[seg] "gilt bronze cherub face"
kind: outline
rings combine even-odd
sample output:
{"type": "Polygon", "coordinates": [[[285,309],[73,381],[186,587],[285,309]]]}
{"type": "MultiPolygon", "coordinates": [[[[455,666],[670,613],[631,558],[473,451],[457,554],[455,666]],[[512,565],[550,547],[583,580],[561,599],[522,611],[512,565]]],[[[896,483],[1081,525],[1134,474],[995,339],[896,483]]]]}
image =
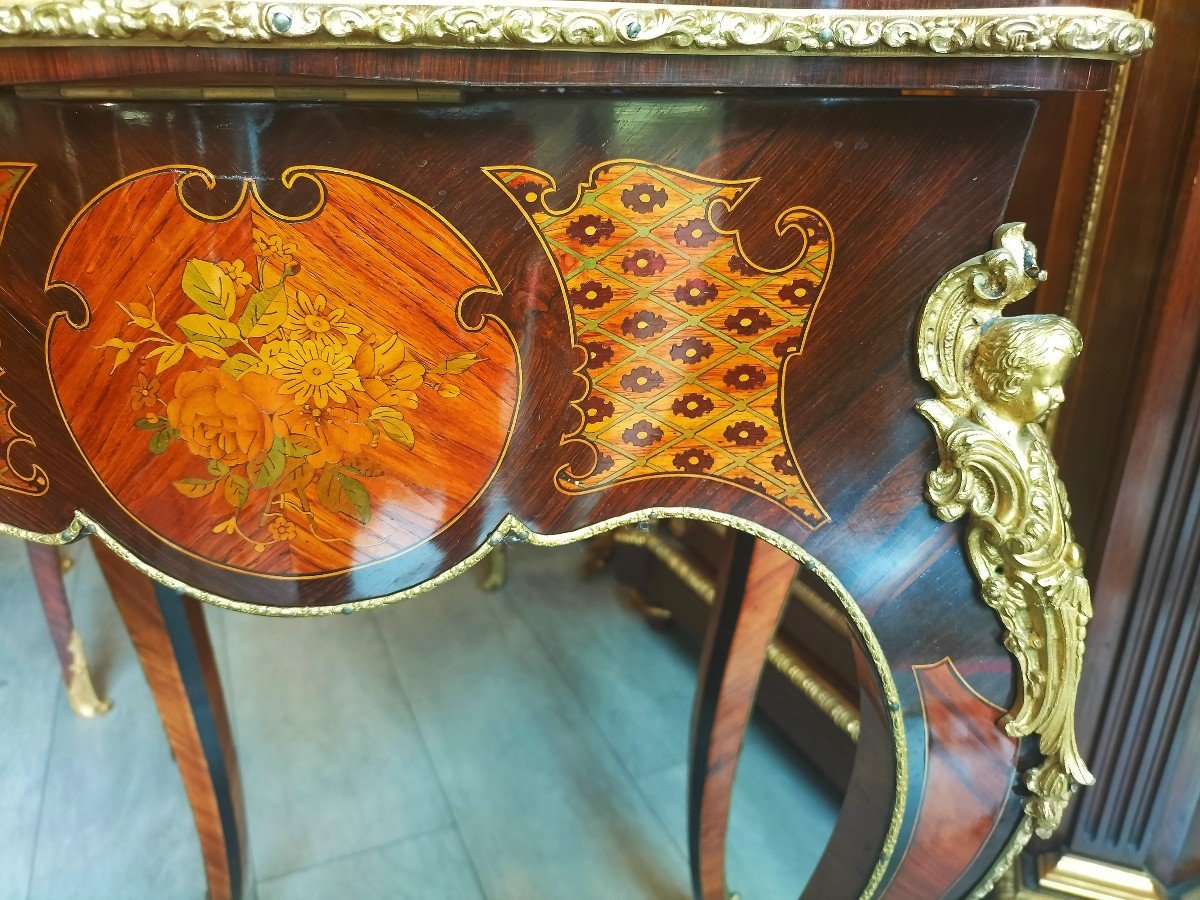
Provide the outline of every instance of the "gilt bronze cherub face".
{"type": "Polygon", "coordinates": [[[1082,348],[1082,339],[1078,330],[1071,322],[1059,316],[1043,314],[994,319],[985,326],[976,353],[974,368],[977,391],[997,415],[1017,426],[1043,422],[1064,400],[1063,386],[1082,348]]]}

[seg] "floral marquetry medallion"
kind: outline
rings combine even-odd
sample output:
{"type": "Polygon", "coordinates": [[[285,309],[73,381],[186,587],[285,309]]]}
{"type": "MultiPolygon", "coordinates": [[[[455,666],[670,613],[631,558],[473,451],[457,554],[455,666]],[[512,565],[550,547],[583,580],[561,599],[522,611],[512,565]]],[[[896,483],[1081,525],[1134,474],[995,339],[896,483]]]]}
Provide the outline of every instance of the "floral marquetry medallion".
{"type": "Polygon", "coordinates": [[[386,184],[340,169],[296,168],[284,173],[283,187],[314,189],[318,202],[308,214],[288,217],[271,209],[248,181],[233,209],[215,217],[201,212],[187,201],[216,183],[207,171],[183,168],[145,172],[112,186],[77,217],[58,247],[47,284],[72,288],[87,307],[82,320],[51,328],[48,358],[62,411],[84,456],[114,499],[146,526],[190,553],[262,574],[317,575],[384,558],[424,542],[457,518],[489,481],[505,452],[517,405],[518,369],[511,335],[494,319],[465,323],[458,314],[463,297],[476,292],[498,293],[494,277],[477,253],[455,229],[421,201],[386,184]]]}
{"type": "Polygon", "coordinates": [[[619,160],[597,166],[568,209],[555,210],[544,199],[557,188],[549,174],[529,168],[495,168],[488,173],[503,186],[537,230],[564,283],[578,342],[586,350],[590,389],[583,403],[581,437],[596,450],[592,471],[561,476],[560,487],[567,491],[585,491],[644,477],[682,475],[723,480],[776,501],[809,526],[819,526],[828,517],[803,477],[783,423],[782,374],[786,360],[799,354],[833,260],[833,237],[823,214],[803,207],[786,210],[776,222],[777,233],[799,235],[804,246],[792,263],[779,269],[762,268],[745,255],[737,233],[722,229],[712,214],[730,210],[755,186],[756,180],[715,180],[640,161],[619,160]]]}

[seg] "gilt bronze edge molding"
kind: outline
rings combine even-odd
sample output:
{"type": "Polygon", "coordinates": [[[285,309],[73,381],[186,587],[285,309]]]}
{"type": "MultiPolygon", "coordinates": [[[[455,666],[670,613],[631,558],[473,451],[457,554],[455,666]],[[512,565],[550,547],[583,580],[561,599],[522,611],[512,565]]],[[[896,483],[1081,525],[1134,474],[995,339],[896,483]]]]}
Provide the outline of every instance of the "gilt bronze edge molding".
{"type": "Polygon", "coordinates": [[[832,57],[1044,57],[1125,60],[1141,55],[1153,45],[1154,25],[1125,11],[1084,7],[867,11],[644,4],[564,0],[551,5],[522,2],[479,4],[400,3],[386,6],[360,2],[283,2],[276,0],[43,0],[0,0],[0,47],[119,45],[200,47],[229,45],[282,49],[359,49],[382,48],[598,51],[611,53],[772,55],[832,57]]]}
{"type": "Polygon", "coordinates": [[[1012,869],[1018,858],[1033,836],[1035,825],[1034,815],[1027,807],[1014,833],[999,856],[988,869],[980,880],[967,896],[965,900],[983,900],[992,896],[992,891],[1006,874],[1012,869]]]}
{"type": "Polygon", "coordinates": [[[1024,223],[1009,223],[995,230],[994,250],[959,265],[941,278],[930,295],[919,323],[916,352],[921,375],[934,387],[936,398],[920,402],[917,407],[935,431],[940,463],[927,479],[927,496],[938,517],[948,522],[966,518],[965,557],[981,588],[982,600],[997,613],[1005,632],[1004,644],[1020,667],[1018,696],[1002,725],[1015,738],[1037,735],[1043,762],[1025,773],[1026,813],[1039,837],[1050,837],[1077,787],[1095,782],[1077,747],[1074,719],[1087,624],[1092,614],[1090,588],[1082,570],[1082,553],[1071,532],[1069,503],[1041,424],[1063,400],[1062,385],[1083,346],[1079,331],[1066,319],[1053,315],[1001,316],[1005,306],[1030,294],[1046,274],[1037,265],[1035,248],[1024,236],[1024,223]]]}
{"type": "Polygon", "coordinates": [[[839,599],[880,680],[884,704],[894,748],[894,775],[896,788],[884,843],[860,899],[872,898],[879,889],[898,844],[908,793],[907,741],[899,695],[887,658],[865,615],[833,571],[794,542],[768,528],[737,516],[693,507],[658,507],[642,509],[562,533],[539,533],[512,515],[507,513],[490,536],[472,553],[434,578],[392,594],[334,606],[307,608],[282,608],[242,602],[195,588],[153,567],[123,547],[112,535],[85,513],[77,510],[70,525],[58,532],[42,534],[0,522],[0,533],[25,540],[54,545],[66,544],[87,536],[94,536],[135,569],[167,587],[219,608],[270,617],[307,617],[348,613],[381,607],[423,594],[457,577],[486,557],[492,550],[507,543],[527,543],[534,546],[555,547],[580,542],[623,527],[661,519],[680,518],[737,529],[767,543],[792,557],[823,581],[839,599]]]}

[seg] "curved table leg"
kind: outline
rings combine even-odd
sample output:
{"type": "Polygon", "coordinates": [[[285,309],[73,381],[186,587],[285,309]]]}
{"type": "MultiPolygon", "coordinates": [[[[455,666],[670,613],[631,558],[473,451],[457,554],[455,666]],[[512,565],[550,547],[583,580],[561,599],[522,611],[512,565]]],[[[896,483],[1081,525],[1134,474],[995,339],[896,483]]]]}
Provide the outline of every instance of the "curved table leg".
{"type": "Polygon", "coordinates": [[[725,843],[736,768],[770,642],[773,638],[798,564],[790,556],[745,534],[737,534],[708,627],[700,667],[699,681],[693,713],[689,768],[689,846],[694,896],[700,900],[725,900],[725,843]]]}
{"type": "Polygon", "coordinates": [[[108,712],[112,706],[111,700],[100,700],[93,685],[80,634],[75,630],[63,579],[63,560],[57,547],[31,542],[25,542],[40,600],[60,666],[69,704],[75,713],[83,717],[94,717],[108,712]]]}
{"type": "Polygon", "coordinates": [[[121,560],[106,547],[93,540],[100,566],[132,639],[152,691],[196,821],[211,900],[233,900],[244,895],[247,876],[245,831],[239,778],[229,723],[201,604],[153,582],[121,560]]]}

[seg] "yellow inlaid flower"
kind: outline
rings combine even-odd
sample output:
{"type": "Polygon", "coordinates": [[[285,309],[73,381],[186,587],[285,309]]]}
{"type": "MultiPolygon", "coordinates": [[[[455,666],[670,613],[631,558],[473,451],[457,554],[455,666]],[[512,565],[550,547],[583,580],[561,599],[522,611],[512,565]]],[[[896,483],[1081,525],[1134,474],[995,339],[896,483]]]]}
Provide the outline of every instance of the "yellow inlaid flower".
{"type": "Polygon", "coordinates": [[[275,516],[268,524],[268,531],[274,540],[280,542],[289,541],[295,539],[298,535],[298,530],[293,522],[282,516],[275,516]]]}
{"type": "Polygon", "coordinates": [[[347,402],[347,391],[363,389],[358,371],[354,368],[352,356],[338,344],[322,344],[309,340],[302,342],[293,340],[271,360],[275,375],[283,382],[282,389],[285,393],[294,395],[299,403],[311,402],[315,407],[325,407],[331,400],[338,403],[347,402]]]}
{"type": "Polygon", "coordinates": [[[245,291],[251,284],[253,279],[250,273],[246,271],[242,260],[238,259],[233,261],[222,261],[218,262],[218,266],[227,274],[234,283],[239,293],[245,291]]]}
{"type": "Polygon", "coordinates": [[[256,227],[252,232],[256,254],[265,261],[279,264],[285,268],[291,268],[295,266],[297,253],[299,252],[297,244],[285,241],[281,236],[268,234],[256,227]]]}
{"type": "Polygon", "coordinates": [[[344,320],[344,310],[331,306],[324,295],[318,293],[314,298],[302,291],[297,291],[294,303],[290,303],[288,314],[283,326],[288,338],[298,341],[312,341],[318,344],[344,343],[346,338],[361,331],[360,327],[344,320]]]}

